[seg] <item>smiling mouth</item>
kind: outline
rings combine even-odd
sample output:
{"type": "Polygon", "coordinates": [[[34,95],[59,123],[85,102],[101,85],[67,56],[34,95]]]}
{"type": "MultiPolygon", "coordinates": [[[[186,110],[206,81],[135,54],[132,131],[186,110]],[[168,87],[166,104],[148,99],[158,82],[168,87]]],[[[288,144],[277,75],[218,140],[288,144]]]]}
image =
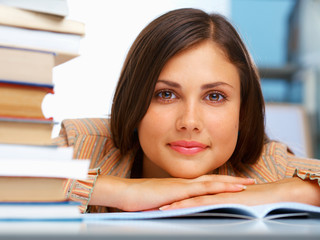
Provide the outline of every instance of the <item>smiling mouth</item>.
{"type": "Polygon", "coordinates": [[[179,153],[186,155],[193,155],[203,151],[207,149],[209,147],[206,145],[198,142],[192,141],[178,141],[176,142],[172,142],[168,144],[170,148],[179,153]]]}

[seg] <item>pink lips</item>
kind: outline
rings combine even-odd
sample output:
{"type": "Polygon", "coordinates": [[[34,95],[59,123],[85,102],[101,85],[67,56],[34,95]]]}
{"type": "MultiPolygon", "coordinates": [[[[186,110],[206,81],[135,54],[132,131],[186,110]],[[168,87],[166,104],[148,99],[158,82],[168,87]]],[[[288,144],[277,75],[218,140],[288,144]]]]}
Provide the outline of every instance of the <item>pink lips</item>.
{"type": "Polygon", "coordinates": [[[196,154],[200,152],[205,150],[208,146],[204,144],[194,141],[175,141],[177,142],[173,142],[169,143],[170,148],[182,154],[189,155],[196,154]]]}

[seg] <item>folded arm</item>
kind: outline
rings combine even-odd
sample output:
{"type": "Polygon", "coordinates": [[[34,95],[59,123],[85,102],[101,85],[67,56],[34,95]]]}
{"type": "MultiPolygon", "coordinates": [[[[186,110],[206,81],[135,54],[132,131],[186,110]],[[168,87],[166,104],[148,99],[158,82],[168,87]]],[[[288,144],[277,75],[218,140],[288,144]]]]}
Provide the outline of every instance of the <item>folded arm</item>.
{"type": "Polygon", "coordinates": [[[195,179],[165,178],[167,179],[128,179],[110,176],[104,176],[100,175],[97,181],[90,200],[90,205],[99,205],[117,208],[126,211],[137,211],[155,209],[167,204],[181,200],[199,196],[204,196],[209,194],[213,194],[229,192],[241,192],[244,188],[245,185],[255,184],[253,179],[226,176],[214,175],[205,175],[195,179]]]}
{"type": "Polygon", "coordinates": [[[234,193],[222,193],[211,195],[201,196],[180,201],[167,205],[161,208],[163,210],[198,206],[202,205],[206,205],[228,203],[237,203],[247,205],[255,205],[279,202],[297,202],[320,206],[320,189],[318,180],[303,180],[298,177],[293,177],[280,180],[276,182],[252,185],[247,186],[246,190],[234,193]]]}

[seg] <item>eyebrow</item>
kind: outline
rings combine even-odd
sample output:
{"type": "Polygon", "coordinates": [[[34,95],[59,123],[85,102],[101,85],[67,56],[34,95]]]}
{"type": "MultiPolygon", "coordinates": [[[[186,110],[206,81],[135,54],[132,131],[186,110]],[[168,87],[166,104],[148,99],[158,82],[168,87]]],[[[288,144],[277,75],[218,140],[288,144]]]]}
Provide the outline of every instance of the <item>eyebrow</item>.
{"type": "Polygon", "coordinates": [[[181,85],[175,82],[164,80],[158,80],[157,83],[160,82],[161,82],[171,87],[177,88],[181,89],[181,85]]]}
{"type": "Polygon", "coordinates": [[[226,86],[233,88],[234,88],[233,86],[227,83],[223,82],[213,82],[215,83],[210,83],[202,85],[201,88],[202,90],[211,89],[209,88],[214,88],[221,85],[226,86]]]}
{"type": "MultiPolygon", "coordinates": [[[[213,82],[215,83],[211,83],[205,84],[201,86],[201,90],[205,90],[207,89],[214,88],[221,85],[230,86],[228,87],[234,88],[233,86],[227,83],[223,82],[213,82]]],[[[177,88],[181,89],[181,85],[175,82],[170,81],[166,80],[158,80],[158,82],[161,82],[171,87],[177,88]]]]}

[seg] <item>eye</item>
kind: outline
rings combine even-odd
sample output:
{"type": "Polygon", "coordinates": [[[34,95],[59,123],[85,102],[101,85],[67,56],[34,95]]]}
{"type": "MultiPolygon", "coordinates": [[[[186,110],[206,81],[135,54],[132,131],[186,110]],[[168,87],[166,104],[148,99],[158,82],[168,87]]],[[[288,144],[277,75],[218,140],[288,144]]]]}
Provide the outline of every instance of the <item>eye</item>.
{"type": "Polygon", "coordinates": [[[222,101],[226,100],[226,99],[225,95],[222,94],[217,92],[213,92],[213,93],[208,94],[205,99],[211,102],[218,103],[222,102],[222,101]]]}
{"type": "Polygon", "coordinates": [[[156,97],[161,100],[171,100],[177,98],[175,94],[171,91],[167,90],[160,90],[162,91],[158,91],[156,94],[156,97]]]}

